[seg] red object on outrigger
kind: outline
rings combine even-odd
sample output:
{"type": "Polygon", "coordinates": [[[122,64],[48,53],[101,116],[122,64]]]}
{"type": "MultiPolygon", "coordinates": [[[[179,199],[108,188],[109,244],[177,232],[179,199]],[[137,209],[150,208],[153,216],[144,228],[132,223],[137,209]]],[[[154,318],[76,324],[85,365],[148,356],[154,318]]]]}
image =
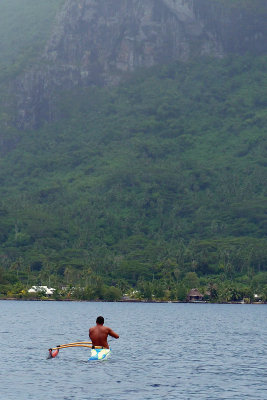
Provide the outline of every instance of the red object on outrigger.
{"type": "Polygon", "coordinates": [[[52,348],[50,348],[49,351],[49,358],[54,358],[58,355],[59,351],[59,349],[56,349],[54,352],[52,348]]]}
{"type": "Polygon", "coordinates": [[[48,359],[50,359],[55,358],[58,354],[60,349],[75,347],[83,347],[93,349],[91,348],[98,349],[103,349],[103,347],[101,346],[93,346],[92,342],[74,342],[72,343],[71,343],[60,345],[54,348],[49,348],[49,352],[48,359]]]}

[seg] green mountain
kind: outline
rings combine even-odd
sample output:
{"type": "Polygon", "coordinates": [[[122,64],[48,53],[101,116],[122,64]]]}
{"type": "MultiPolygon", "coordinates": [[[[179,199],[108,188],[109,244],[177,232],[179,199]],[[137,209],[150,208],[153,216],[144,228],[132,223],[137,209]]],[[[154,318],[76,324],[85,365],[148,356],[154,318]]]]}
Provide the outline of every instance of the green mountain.
{"type": "Polygon", "coordinates": [[[144,298],[185,299],[188,288],[197,287],[207,290],[222,300],[236,300],[245,296],[250,298],[256,290],[267,294],[267,216],[266,212],[267,92],[266,55],[226,55],[222,58],[198,55],[187,60],[162,64],[125,74],[118,85],[113,87],[81,86],[61,88],[56,91],[53,100],[56,119],[42,124],[39,128],[20,130],[11,123],[13,117],[11,103],[2,115],[1,128],[2,148],[0,163],[1,198],[0,205],[0,292],[21,291],[21,285],[48,284],[59,286],[66,283],[87,288],[76,293],[76,297],[113,299],[131,287],[137,287],[144,298]]]}

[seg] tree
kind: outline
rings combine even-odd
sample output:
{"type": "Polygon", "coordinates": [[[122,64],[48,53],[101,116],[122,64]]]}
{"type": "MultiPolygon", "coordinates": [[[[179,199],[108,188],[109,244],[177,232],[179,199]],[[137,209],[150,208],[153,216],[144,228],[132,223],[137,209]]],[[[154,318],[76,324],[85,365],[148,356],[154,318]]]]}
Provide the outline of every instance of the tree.
{"type": "Polygon", "coordinates": [[[117,301],[121,299],[122,295],[121,291],[117,288],[113,286],[109,286],[111,287],[107,287],[104,289],[103,298],[104,300],[112,302],[117,301]]]}
{"type": "Polygon", "coordinates": [[[188,288],[197,288],[199,284],[199,279],[196,273],[194,272],[188,272],[185,276],[183,280],[184,285],[188,288]]]}

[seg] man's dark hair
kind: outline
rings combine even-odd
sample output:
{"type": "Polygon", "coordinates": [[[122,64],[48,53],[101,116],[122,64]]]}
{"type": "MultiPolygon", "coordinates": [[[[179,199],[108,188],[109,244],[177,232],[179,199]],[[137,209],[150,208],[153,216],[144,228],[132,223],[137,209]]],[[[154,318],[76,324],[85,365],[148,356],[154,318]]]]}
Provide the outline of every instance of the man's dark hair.
{"type": "Polygon", "coordinates": [[[96,320],[96,323],[99,324],[103,325],[104,323],[104,318],[102,316],[98,316],[96,320]]]}

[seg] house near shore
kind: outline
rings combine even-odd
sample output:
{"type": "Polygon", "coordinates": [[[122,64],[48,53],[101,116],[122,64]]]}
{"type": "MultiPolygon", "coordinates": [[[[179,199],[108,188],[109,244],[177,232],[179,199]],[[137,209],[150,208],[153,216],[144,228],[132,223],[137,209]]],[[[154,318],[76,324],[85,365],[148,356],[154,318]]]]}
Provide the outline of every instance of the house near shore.
{"type": "Polygon", "coordinates": [[[47,296],[52,296],[54,292],[57,289],[51,288],[46,287],[48,286],[32,286],[28,291],[28,293],[42,293],[47,296]]]}
{"type": "Polygon", "coordinates": [[[187,301],[190,302],[196,302],[203,301],[204,296],[200,293],[198,289],[194,288],[195,289],[191,289],[187,296],[187,301]]]}
{"type": "Polygon", "coordinates": [[[262,302],[262,296],[257,294],[254,294],[254,302],[258,303],[262,302]]]}

